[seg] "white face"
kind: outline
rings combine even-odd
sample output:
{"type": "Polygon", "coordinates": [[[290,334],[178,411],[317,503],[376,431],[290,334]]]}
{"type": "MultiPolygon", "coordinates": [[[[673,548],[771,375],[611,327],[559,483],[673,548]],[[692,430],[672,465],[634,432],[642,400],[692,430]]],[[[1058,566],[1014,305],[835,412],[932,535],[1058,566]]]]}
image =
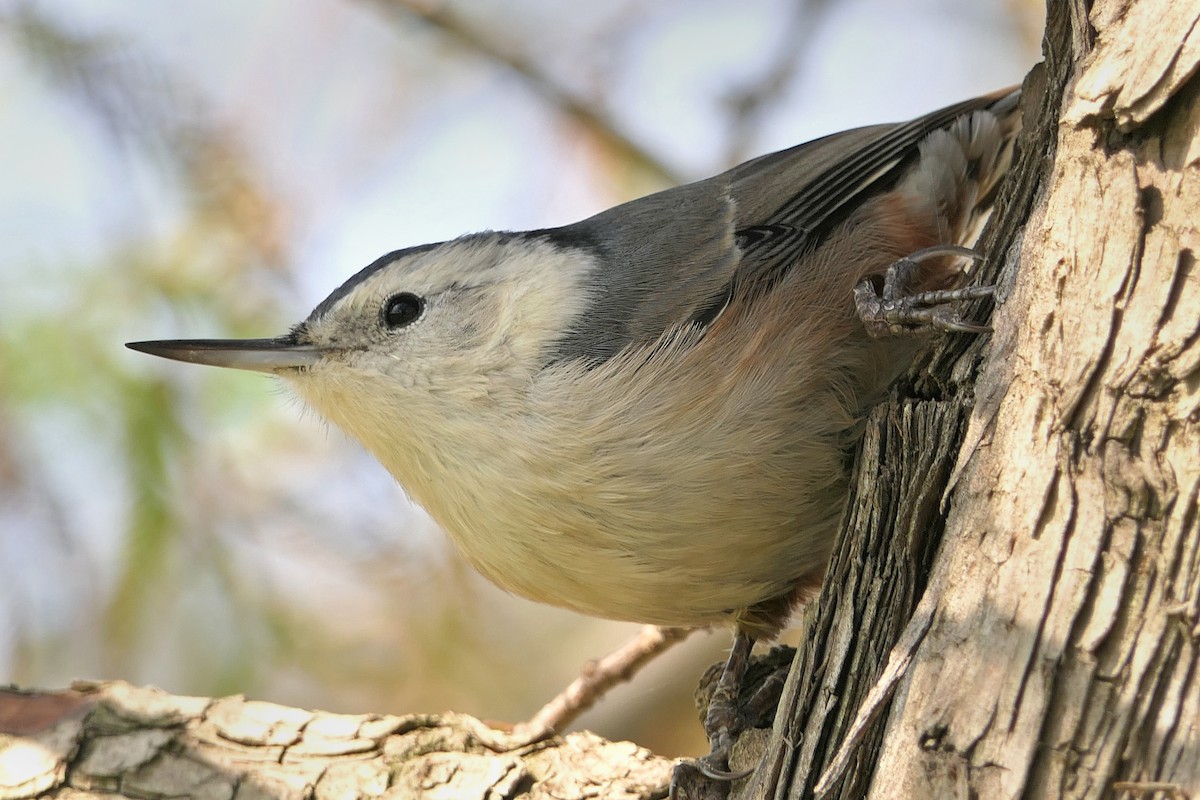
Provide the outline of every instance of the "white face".
{"type": "Polygon", "coordinates": [[[441,403],[472,402],[501,388],[523,384],[544,364],[547,351],[587,303],[579,288],[594,263],[580,251],[563,251],[547,241],[507,234],[483,234],[404,252],[380,266],[372,265],[331,294],[296,331],[299,341],[319,348],[324,356],[307,371],[284,375],[316,409],[339,424],[347,422],[330,405],[347,403],[353,393],[404,402],[428,399],[441,403]]]}

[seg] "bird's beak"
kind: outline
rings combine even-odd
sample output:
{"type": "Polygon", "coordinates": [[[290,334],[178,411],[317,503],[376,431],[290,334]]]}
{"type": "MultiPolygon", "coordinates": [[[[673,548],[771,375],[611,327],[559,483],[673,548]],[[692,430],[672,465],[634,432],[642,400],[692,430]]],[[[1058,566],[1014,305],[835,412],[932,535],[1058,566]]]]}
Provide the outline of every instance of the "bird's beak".
{"type": "Polygon", "coordinates": [[[281,372],[311,367],[321,358],[321,351],[316,346],[298,343],[294,334],[271,339],[222,340],[169,340],[134,342],[125,344],[130,349],[174,360],[216,366],[277,374],[281,372]]]}

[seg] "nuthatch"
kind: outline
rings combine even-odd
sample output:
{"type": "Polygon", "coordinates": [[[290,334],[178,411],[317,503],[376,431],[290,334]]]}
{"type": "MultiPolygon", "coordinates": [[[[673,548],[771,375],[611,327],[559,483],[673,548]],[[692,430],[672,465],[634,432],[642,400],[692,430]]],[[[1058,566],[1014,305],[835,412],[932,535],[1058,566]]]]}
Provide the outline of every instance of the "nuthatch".
{"type": "Polygon", "coordinates": [[[987,292],[957,291],[969,245],[1008,165],[1019,117],[1014,89],[931,112],[910,122],[850,130],[749,161],[718,176],[634,200],[572,225],[526,232],[487,232],[389,253],[352,276],[286,335],[273,339],[153,341],[130,344],[134,349],[178,360],[266,372],[279,376],[319,413],[362,443],[449,534],[466,558],[495,584],[524,597],[602,617],[674,626],[733,625],[740,634],[732,658],[743,660],[754,638],[775,636],[797,602],[820,586],[847,492],[847,456],[864,410],[915,355],[920,337],[879,335],[931,327],[975,331],[941,303],[987,292]]]}

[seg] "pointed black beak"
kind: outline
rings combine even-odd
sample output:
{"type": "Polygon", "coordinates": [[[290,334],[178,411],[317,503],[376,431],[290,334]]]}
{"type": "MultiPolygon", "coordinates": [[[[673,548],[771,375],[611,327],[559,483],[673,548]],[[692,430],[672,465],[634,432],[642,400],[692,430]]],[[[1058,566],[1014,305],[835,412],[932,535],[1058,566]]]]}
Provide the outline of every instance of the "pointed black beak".
{"type": "Polygon", "coordinates": [[[186,362],[276,374],[280,372],[308,368],[319,360],[322,352],[315,346],[298,343],[294,334],[270,339],[220,340],[168,340],[133,342],[125,344],[130,349],[169,359],[186,362]]]}

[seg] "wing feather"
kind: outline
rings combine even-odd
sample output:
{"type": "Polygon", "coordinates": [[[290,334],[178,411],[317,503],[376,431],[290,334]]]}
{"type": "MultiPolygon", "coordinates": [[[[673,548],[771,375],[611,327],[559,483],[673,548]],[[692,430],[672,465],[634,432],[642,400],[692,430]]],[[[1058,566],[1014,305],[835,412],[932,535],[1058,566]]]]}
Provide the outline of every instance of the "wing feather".
{"type": "Polygon", "coordinates": [[[564,245],[583,247],[595,256],[598,268],[589,276],[593,296],[588,310],[559,343],[554,360],[581,358],[598,363],[631,345],[652,343],[671,327],[711,321],[734,287],[776,281],[797,263],[803,253],[818,245],[834,226],[869,197],[890,188],[917,155],[919,143],[931,133],[978,109],[1015,103],[1016,92],[1010,89],[943,108],[905,123],[866,127],[838,133],[749,161],[711,178],[660,192],[615,207],[573,225],[537,232],[564,245]]]}

